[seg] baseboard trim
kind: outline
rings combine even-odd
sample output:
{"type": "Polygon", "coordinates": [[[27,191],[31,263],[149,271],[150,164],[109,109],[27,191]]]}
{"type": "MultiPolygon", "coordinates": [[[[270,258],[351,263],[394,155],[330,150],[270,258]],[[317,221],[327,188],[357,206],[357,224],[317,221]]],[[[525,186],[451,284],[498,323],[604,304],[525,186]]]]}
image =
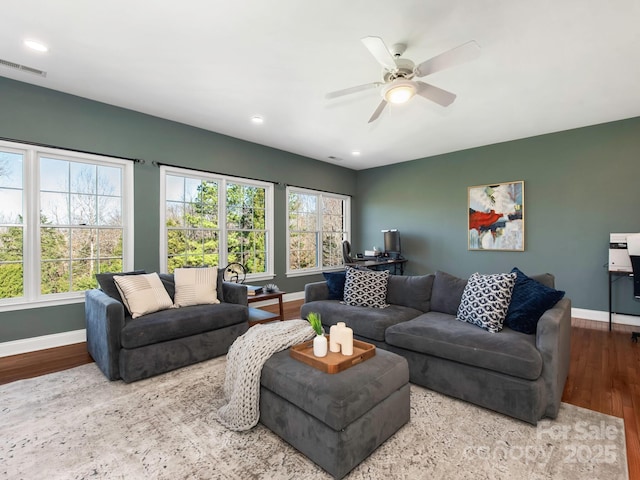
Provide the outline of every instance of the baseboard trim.
{"type": "Polygon", "coordinates": [[[79,343],[86,342],[86,329],[77,330],[42,336],[23,339],[0,343],[0,357],[4,357],[64,346],[79,343]]]}
{"type": "MultiPolygon", "coordinates": [[[[576,308],[572,308],[572,317],[577,318],[609,323],[609,313],[605,311],[600,311],[576,308]]],[[[612,323],[617,324],[636,326],[640,327],[640,317],[620,314],[612,314],[612,323]]]]}

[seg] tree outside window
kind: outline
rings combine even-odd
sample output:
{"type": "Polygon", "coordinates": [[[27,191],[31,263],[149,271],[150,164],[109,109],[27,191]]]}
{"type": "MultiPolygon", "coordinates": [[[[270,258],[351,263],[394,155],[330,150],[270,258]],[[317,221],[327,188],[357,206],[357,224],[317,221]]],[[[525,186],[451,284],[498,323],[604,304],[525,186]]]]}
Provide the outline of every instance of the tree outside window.
{"type": "Polygon", "coordinates": [[[287,189],[288,207],[288,272],[317,271],[342,265],[342,241],[348,237],[350,226],[349,218],[350,198],[346,196],[290,187],[287,189]]]}
{"type": "Polygon", "coordinates": [[[272,209],[272,185],[266,183],[213,175],[162,166],[165,232],[164,240],[166,269],[170,273],[180,267],[211,266],[224,266],[233,262],[241,263],[249,275],[272,275],[272,267],[270,262],[272,209]]]}
{"type": "Polygon", "coordinates": [[[133,170],[130,162],[44,147],[36,147],[10,142],[0,141],[0,305],[4,309],[23,303],[55,301],[59,303],[82,298],[81,292],[97,285],[95,274],[103,272],[120,272],[133,263],[128,250],[124,248],[125,228],[123,213],[126,204],[132,211],[132,187],[124,188],[125,178],[131,178],[133,170]]]}

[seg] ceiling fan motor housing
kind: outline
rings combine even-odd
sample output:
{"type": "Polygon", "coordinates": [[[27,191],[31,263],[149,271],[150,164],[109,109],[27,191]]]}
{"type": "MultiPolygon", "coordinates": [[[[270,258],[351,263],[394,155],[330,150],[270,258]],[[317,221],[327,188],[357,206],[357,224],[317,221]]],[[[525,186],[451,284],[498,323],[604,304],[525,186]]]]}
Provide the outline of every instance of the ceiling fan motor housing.
{"type": "Polygon", "coordinates": [[[414,75],[414,62],[408,59],[398,58],[395,59],[397,66],[396,70],[391,71],[385,70],[383,73],[383,78],[385,82],[390,82],[398,78],[411,79],[414,75]]]}

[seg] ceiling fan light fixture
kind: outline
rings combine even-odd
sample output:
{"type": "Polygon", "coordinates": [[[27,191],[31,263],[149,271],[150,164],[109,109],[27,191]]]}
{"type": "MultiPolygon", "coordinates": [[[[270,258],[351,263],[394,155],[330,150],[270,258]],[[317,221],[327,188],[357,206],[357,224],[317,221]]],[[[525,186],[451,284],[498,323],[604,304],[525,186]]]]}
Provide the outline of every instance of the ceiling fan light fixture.
{"type": "Polygon", "coordinates": [[[401,79],[394,80],[384,91],[383,94],[385,100],[390,103],[397,104],[401,104],[406,102],[412,98],[416,93],[417,89],[415,83],[409,80],[401,79]]]}
{"type": "Polygon", "coordinates": [[[41,42],[34,40],[30,39],[26,39],[24,42],[25,45],[32,50],[39,52],[44,53],[48,52],[49,48],[44,44],[41,42]]]}

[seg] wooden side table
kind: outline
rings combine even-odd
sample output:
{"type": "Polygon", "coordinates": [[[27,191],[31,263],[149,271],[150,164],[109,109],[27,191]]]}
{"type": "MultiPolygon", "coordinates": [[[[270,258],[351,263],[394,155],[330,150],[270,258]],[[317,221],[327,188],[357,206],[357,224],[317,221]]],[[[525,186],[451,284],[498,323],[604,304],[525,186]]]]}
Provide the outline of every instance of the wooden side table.
{"type": "Polygon", "coordinates": [[[272,313],[267,311],[256,308],[249,308],[249,327],[261,323],[265,323],[273,321],[280,321],[284,320],[283,295],[287,292],[281,291],[277,291],[275,292],[265,292],[255,295],[248,295],[248,303],[250,304],[256,302],[274,299],[278,299],[279,310],[279,314],[272,313]]]}

